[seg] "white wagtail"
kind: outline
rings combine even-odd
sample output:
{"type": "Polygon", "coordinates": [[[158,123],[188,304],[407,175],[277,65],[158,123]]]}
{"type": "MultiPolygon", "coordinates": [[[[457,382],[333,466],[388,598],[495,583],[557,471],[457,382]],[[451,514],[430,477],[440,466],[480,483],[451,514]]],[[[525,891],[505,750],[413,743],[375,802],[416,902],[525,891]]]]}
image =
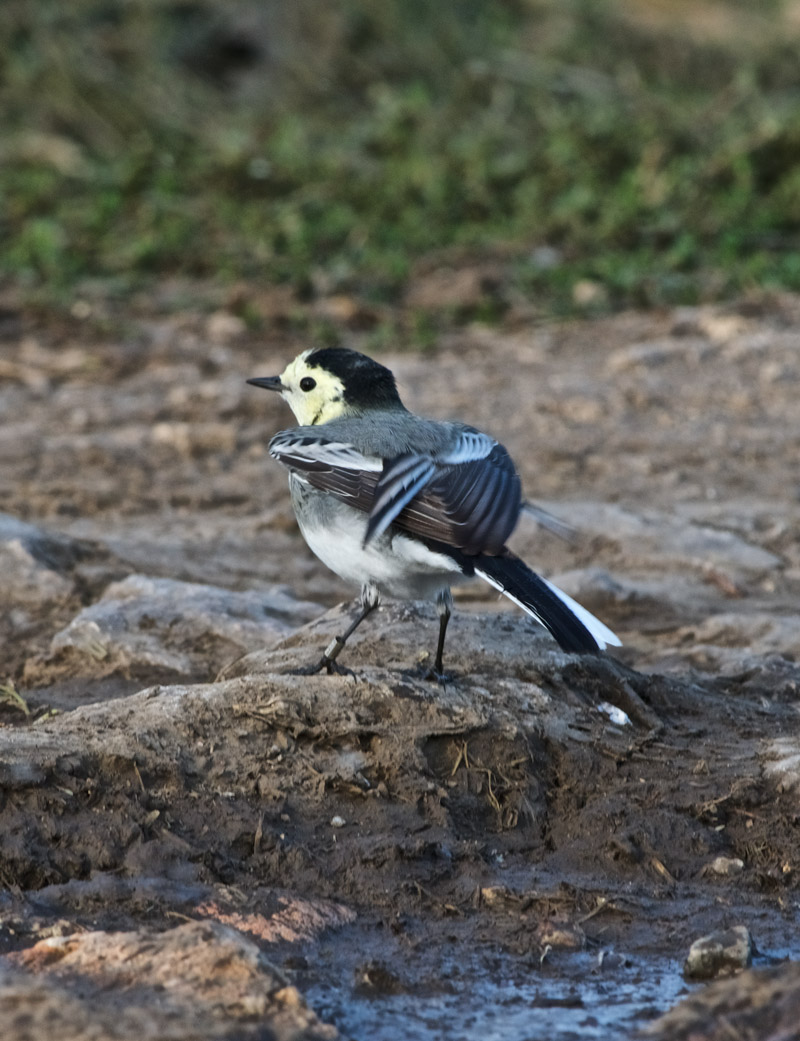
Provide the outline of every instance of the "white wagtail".
{"type": "Polygon", "coordinates": [[[303,672],[334,671],[336,659],[353,630],[378,606],[382,594],[405,599],[436,599],[440,628],[433,675],[442,678],[445,634],[452,608],[451,585],[477,576],[496,587],[548,630],[565,652],[594,653],[621,642],[600,620],[529,568],[505,546],[523,508],[520,479],[506,449],[491,437],[464,424],[423,419],[408,411],[400,400],[392,371],[363,354],[344,348],[308,349],[293,360],[279,377],[254,378],[247,383],[281,393],[301,426],[278,433],[270,442],[269,453],[288,469],[292,502],[301,532],[312,551],[342,579],[361,586],[361,611],[344,634],[331,641],[319,663],[303,672]]]}

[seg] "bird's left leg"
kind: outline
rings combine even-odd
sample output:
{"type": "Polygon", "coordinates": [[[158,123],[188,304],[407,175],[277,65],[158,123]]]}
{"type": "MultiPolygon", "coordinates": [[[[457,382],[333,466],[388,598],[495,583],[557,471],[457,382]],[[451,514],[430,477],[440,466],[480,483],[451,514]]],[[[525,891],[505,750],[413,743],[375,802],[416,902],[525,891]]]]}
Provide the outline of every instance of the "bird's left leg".
{"type": "Polygon", "coordinates": [[[335,636],[325,650],[317,665],[298,670],[304,674],[316,674],[324,669],[330,674],[337,672],[350,672],[336,664],[336,660],[351,635],[370,613],[378,607],[380,602],[380,595],[378,590],[374,585],[367,583],[362,588],[360,597],[361,609],[357,616],[343,634],[335,636]]]}
{"type": "Polygon", "coordinates": [[[447,628],[451,616],[453,603],[451,590],[447,588],[437,593],[437,611],[439,615],[439,634],[434,665],[429,674],[429,678],[437,680],[443,684],[445,679],[443,665],[443,653],[447,628]]]}

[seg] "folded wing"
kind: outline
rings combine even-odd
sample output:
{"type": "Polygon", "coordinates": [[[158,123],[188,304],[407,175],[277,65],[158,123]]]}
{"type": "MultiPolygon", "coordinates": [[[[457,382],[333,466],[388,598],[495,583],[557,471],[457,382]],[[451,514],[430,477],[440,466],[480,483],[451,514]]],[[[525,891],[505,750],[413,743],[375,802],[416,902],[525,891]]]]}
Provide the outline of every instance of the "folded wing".
{"type": "Polygon", "coordinates": [[[319,436],[300,435],[288,430],[275,436],[270,445],[271,455],[320,490],[331,493],[369,516],[365,543],[393,525],[409,533],[457,548],[468,554],[498,554],[517,522],[521,507],[521,482],[505,448],[484,434],[466,428],[445,452],[436,454],[408,453],[387,461],[360,453],[351,445],[321,440],[319,436]]]}

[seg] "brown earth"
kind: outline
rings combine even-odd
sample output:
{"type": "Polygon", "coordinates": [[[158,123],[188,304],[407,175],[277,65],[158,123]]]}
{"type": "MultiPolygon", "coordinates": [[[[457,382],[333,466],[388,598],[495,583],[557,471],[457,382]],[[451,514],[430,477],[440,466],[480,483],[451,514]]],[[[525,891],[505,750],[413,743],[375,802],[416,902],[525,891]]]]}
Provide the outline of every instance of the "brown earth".
{"type": "MultiPolygon", "coordinates": [[[[405,1037],[471,1037],[486,1031],[481,1019],[459,1019],[474,998],[492,1006],[494,1036],[519,1037],[520,1004],[554,1016],[546,1037],[607,1036],[640,1028],[681,994],[680,967],[693,939],[717,929],[746,924],[765,958],[796,955],[800,770],[797,498],[800,490],[800,298],[551,325],[510,310],[502,328],[468,327],[448,332],[431,355],[385,354],[410,408],[441,418],[459,417],[503,439],[519,466],[526,494],[578,528],[579,538],[563,542],[523,518],[513,547],[617,630],[626,645],[610,659],[572,659],[490,589],[460,592],[448,645],[453,678],[442,688],[423,679],[437,624],[431,606],[388,604],[357,633],[344,659],[354,676],[294,677],[345,624],[347,590],[308,553],[295,528],[282,471],[266,455],[269,435],[291,422],[285,405],[243,383],[248,376],[275,374],[306,343],[292,336],[277,301],[261,302],[267,331],[256,338],[231,311],[97,313],[58,324],[6,307],[0,330],[0,503],[0,559],[5,577],[0,629],[0,880],[0,1019],[6,1036],[144,1037],[333,1037],[397,1037],[392,1011],[452,1001],[446,1022],[421,1018],[405,1037]],[[621,1013],[610,993],[631,994],[621,1013]]],[[[347,343],[366,344],[362,310],[327,303],[349,326],[347,343]]],[[[726,1010],[714,1003],[691,1037],[712,1036],[726,1010]]],[[[792,1038],[800,993],[793,985],[782,1022],[792,1038]]],[[[684,1019],[658,1036],[689,1036],[684,1019]]]]}

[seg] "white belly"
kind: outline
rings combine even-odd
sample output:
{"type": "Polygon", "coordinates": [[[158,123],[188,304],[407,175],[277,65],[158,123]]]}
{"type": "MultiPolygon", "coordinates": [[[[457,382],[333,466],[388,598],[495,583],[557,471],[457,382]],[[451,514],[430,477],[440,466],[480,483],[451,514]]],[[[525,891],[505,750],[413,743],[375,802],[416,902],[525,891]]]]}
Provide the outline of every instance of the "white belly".
{"type": "Polygon", "coordinates": [[[294,478],[291,482],[293,503],[301,531],[309,547],[323,563],[346,581],[359,586],[372,582],[384,595],[412,599],[433,599],[441,591],[456,583],[468,580],[454,561],[445,555],[428,550],[420,541],[389,531],[362,547],[368,519],[364,514],[343,504],[331,496],[314,491],[294,478]]]}

